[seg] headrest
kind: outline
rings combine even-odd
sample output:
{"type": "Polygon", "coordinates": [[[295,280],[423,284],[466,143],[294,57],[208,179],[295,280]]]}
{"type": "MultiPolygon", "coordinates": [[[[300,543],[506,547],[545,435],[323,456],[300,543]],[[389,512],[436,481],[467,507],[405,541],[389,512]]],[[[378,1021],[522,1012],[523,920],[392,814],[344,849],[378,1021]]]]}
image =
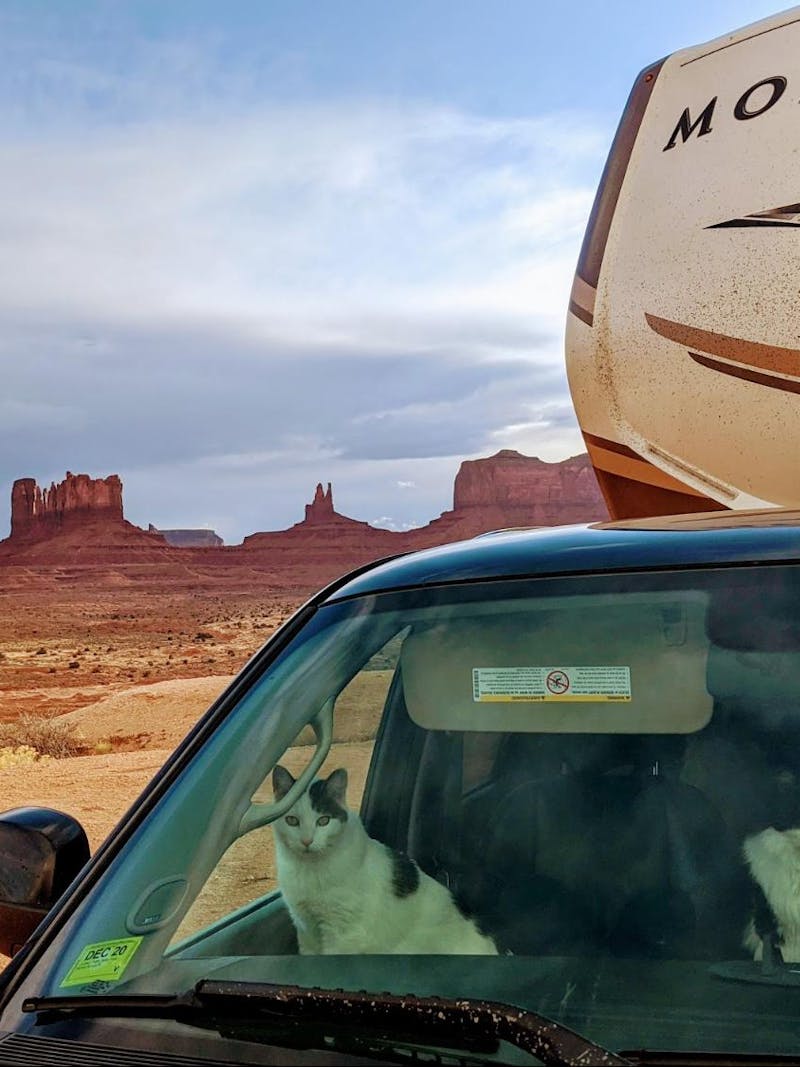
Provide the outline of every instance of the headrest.
{"type": "Polygon", "coordinates": [[[776,652],[800,652],[800,568],[766,568],[733,577],[725,587],[714,592],[710,600],[707,621],[707,631],[711,643],[730,650],[776,652]]]}
{"type": "Polygon", "coordinates": [[[712,648],[709,656],[708,669],[708,688],[715,698],[723,702],[734,702],[745,707],[754,713],[769,711],[772,719],[777,711],[783,719],[792,719],[800,726],[800,651],[760,652],[712,648]]]}

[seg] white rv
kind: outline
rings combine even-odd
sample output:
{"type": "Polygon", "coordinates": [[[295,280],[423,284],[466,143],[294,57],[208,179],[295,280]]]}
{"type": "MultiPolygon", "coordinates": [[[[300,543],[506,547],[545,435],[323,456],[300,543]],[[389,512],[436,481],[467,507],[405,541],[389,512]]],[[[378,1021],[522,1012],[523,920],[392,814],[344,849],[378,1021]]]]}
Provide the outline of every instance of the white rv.
{"type": "Polygon", "coordinates": [[[677,54],[646,68],[635,82],[608,159],[578,263],[568,314],[567,367],[574,404],[597,475],[614,518],[694,511],[800,505],[800,417],[800,7],[677,54]]]}

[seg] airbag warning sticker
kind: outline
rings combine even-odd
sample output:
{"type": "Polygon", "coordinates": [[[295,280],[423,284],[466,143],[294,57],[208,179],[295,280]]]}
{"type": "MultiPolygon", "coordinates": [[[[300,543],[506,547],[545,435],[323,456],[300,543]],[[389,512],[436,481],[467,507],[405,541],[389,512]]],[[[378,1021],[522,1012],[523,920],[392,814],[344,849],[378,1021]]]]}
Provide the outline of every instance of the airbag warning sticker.
{"type": "Polygon", "coordinates": [[[144,938],[140,936],[89,944],[85,946],[61,983],[61,987],[82,985],[98,981],[117,981],[121,976],[144,938]]]}
{"type": "Polygon", "coordinates": [[[473,701],[478,702],[533,702],[546,701],[569,702],[631,702],[630,668],[626,666],[571,666],[567,667],[517,667],[473,668],[473,701]]]}

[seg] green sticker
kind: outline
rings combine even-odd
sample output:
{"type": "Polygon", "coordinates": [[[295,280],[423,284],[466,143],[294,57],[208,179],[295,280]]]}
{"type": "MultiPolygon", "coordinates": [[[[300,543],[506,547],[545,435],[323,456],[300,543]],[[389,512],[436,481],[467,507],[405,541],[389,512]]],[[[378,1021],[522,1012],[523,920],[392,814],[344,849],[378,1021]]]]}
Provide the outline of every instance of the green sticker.
{"type": "Polygon", "coordinates": [[[142,935],[125,939],[111,940],[90,944],[85,947],[61,983],[61,987],[82,985],[96,981],[116,981],[121,977],[143,939],[142,935]]]}

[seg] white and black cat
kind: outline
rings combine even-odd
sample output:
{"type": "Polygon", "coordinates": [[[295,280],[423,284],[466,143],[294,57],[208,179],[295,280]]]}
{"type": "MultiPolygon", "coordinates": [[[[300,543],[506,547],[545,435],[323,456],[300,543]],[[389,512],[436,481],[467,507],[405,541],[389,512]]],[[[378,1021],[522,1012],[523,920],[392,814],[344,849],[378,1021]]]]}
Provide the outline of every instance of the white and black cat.
{"type": "Polygon", "coordinates": [[[800,963],[800,828],[790,828],[780,831],[771,826],[762,831],[745,839],[743,851],[751,873],[763,897],[754,919],[749,923],[745,935],[744,946],[753,952],[754,959],[762,960],[764,952],[763,940],[766,936],[780,949],[783,962],[800,963]]]}
{"type": "MultiPolygon", "coordinates": [[[[285,815],[273,823],[279,884],[297,932],[300,954],[497,954],[495,943],[461,912],[449,890],[420,870],[412,859],[369,837],[358,815],[346,808],[347,771],[340,767],[323,780],[315,780],[285,815]]],[[[278,764],[273,770],[273,788],[276,799],[282,798],[296,781],[288,770],[278,764]]]]}

